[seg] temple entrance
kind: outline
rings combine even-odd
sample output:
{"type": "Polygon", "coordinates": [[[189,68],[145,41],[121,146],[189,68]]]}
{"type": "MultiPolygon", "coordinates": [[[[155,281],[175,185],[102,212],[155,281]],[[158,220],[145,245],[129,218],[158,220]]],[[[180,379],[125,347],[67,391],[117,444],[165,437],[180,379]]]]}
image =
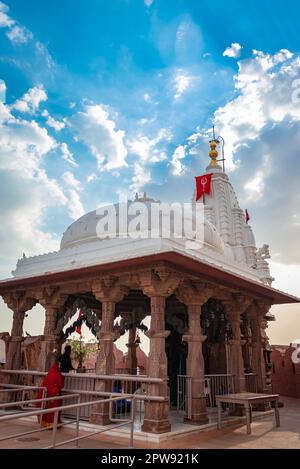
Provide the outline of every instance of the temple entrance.
{"type": "Polygon", "coordinates": [[[166,308],[165,326],[166,330],[170,332],[168,337],[166,339],[166,352],[168,363],[168,370],[170,406],[172,408],[177,407],[178,387],[178,375],[186,375],[187,344],[182,340],[183,334],[187,333],[188,329],[186,306],[178,301],[176,297],[173,295],[167,299],[166,308]]]}
{"type": "Polygon", "coordinates": [[[182,340],[182,335],[171,325],[166,329],[171,332],[166,341],[166,351],[168,362],[169,393],[170,399],[170,404],[171,408],[177,406],[177,385],[178,375],[186,375],[186,365],[187,349],[186,345],[182,340]]]}
{"type": "Polygon", "coordinates": [[[207,338],[203,345],[203,353],[205,364],[205,375],[226,374],[227,372],[227,363],[228,359],[227,346],[227,340],[231,338],[231,330],[230,325],[226,317],[225,309],[222,303],[218,299],[210,298],[207,303],[202,306],[201,321],[201,325],[203,333],[207,338]]]}

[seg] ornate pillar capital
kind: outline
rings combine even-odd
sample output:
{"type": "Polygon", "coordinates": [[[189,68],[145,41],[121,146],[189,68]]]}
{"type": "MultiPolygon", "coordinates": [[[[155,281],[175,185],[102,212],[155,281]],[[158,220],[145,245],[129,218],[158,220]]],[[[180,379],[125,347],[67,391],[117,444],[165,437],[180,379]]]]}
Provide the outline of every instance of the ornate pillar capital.
{"type": "Polygon", "coordinates": [[[59,287],[44,287],[46,288],[39,289],[35,291],[35,295],[39,303],[47,310],[55,310],[59,309],[63,307],[68,297],[68,294],[62,293],[59,287]]]}
{"type": "Polygon", "coordinates": [[[92,287],[92,291],[98,301],[105,302],[110,302],[117,303],[121,301],[128,293],[130,289],[129,287],[124,285],[120,283],[118,277],[114,276],[104,276],[93,282],[92,287]]]}
{"type": "Polygon", "coordinates": [[[26,311],[30,310],[38,301],[34,298],[29,297],[26,291],[13,291],[15,292],[10,292],[2,295],[4,301],[7,305],[13,312],[13,321],[11,333],[11,337],[22,337],[23,333],[23,324],[25,316],[26,311]]]}
{"type": "Polygon", "coordinates": [[[232,299],[226,299],[222,301],[226,309],[226,313],[228,318],[232,322],[234,322],[239,321],[240,315],[244,313],[249,307],[252,301],[251,298],[238,294],[234,294],[236,295],[232,295],[232,299]]]}
{"type": "Polygon", "coordinates": [[[178,287],[182,279],[181,275],[175,272],[168,268],[164,267],[159,267],[139,273],[140,281],[140,285],[142,290],[144,294],[150,297],[167,297],[174,293],[178,287]]]}
{"type": "Polygon", "coordinates": [[[37,299],[30,296],[28,294],[26,291],[15,291],[11,292],[5,293],[1,295],[4,301],[11,310],[15,313],[24,313],[29,310],[37,303],[37,299]]]}
{"type": "Polygon", "coordinates": [[[255,303],[257,313],[260,317],[262,319],[269,311],[272,305],[270,302],[263,301],[261,300],[256,300],[255,303]]]}
{"type": "Polygon", "coordinates": [[[177,299],[183,303],[188,306],[192,305],[201,306],[206,303],[213,294],[214,288],[204,283],[188,281],[180,285],[180,286],[175,292],[177,299]]]}

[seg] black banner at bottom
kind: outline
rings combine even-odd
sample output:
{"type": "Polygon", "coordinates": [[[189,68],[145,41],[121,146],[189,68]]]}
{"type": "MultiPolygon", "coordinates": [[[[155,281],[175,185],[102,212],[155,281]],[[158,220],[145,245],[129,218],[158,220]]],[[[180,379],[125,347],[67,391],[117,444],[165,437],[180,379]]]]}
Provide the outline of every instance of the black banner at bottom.
{"type": "Polygon", "coordinates": [[[110,449],[81,449],[67,450],[63,449],[49,450],[41,456],[41,450],[13,450],[1,450],[0,455],[1,467],[6,468],[9,466],[3,464],[21,464],[27,466],[27,462],[32,469],[36,466],[41,467],[41,458],[52,466],[57,463],[57,469],[63,464],[74,464],[84,468],[88,463],[90,468],[113,466],[131,468],[150,467],[157,464],[167,466],[171,466],[175,464],[187,464],[191,467],[196,467],[203,463],[218,464],[223,466],[229,463],[234,467],[234,463],[238,464],[239,469],[242,462],[252,463],[256,462],[270,464],[273,459],[278,464],[286,463],[291,457],[298,457],[299,449],[296,455],[290,454],[298,450],[232,450],[228,449],[224,450],[188,449],[190,450],[180,449],[173,450],[155,449],[124,449],[120,450],[110,449]]]}

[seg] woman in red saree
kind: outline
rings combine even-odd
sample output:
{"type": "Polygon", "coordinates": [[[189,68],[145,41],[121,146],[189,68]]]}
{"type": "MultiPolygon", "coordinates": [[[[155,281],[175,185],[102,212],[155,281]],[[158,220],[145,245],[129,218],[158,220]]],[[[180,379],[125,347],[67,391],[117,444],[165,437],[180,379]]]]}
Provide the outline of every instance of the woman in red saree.
{"type": "MultiPolygon", "coordinates": [[[[55,397],[61,395],[61,392],[64,385],[64,378],[60,371],[58,362],[55,362],[51,367],[49,371],[43,380],[41,386],[46,388],[47,392],[46,397],[55,397]]],[[[54,419],[54,413],[47,413],[42,415],[38,416],[39,422],[42,417],[42,425],[46,427],[52,426],[54,419]]],[[[52,401],[46,401],[44,408],[49,409],[57,407],[61,405],[62,400],[54,400],[52,401]]],[[[42,399],[42,389],[40,389],[37,395],[37,399],[42,399]]],[[[58,423],[60,423],[60,412],[58,418],[58,423]]],[[[41,408],[41,402],[37,405],[41,408]]]]}

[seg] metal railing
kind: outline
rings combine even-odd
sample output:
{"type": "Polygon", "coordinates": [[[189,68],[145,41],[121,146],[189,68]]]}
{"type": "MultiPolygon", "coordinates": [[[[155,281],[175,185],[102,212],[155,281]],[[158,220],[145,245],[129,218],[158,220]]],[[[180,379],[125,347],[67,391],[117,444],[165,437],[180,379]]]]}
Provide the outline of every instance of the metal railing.
{"type": "Polygon", "coordinates": [[[246,391],[248,392],[257,393],[258,391],[258,378],[257,374],[253,373],[245,373],[246,391]]]}
{"type": "MultiPolygon", "coordinates": [[[[134,416],[134,412],[135,406],[132,406],[132,411],[131,418],[124,420],[116,425],[111,426],[108,428],[102,429],[89,433],[86,435],[79,435],[79,424],[80,426],[79,411],[81,407],[88,406],[92,406],[105,403],[109,403],[110,415],[111,420],[114,421],[111,411],[112,408],[111,403],[120,399],[120,396],[114,397],[103,398],[105,399],[99,399],[86,403],[79,403],[68,405],[64,405],[48,409],[38,410],[26,412],[26,417],[36,416],[40,416],[51,413],[54,414],[52,429],[52,444],[43,449],[49,449],[75,442],[75,443],[78,448],[78,442],[83,439],[126,425],[131,424],[130,435],[130,447],[133,448],[134,416]],[[58,421],[59,413],[69,408],[76,408],[76,420],[75,437],[56,443],[57,429],[74,423],[75,422],[59,423],[58,421]]],[[[0,438],[0,442],[26,435],[47,430],[49,428],[41,428],[27,432],[23,432],[7,436],[0,438]]],[[[12,421],[18,419],[24,418],[24,413],[15,414],[4,416],[0,416],[0,422],[12,421]]],[[[79,400],[81,395],[73,395],[67,396],[59,396],[62,399],[78,397],[79,400]]],[[[58,396],[52,398],[45,398],[44,402],[58,400],[58,396]]],[[[127,395],[126,398],[134,400],[134,396],[127,395]]],[[[35,402],[37,403],[43,401],[41,398],[35,402]]]]}
{"type": "Polygon", "coordinates": [[[186,412],[187,418],[191,418],[192,409],[191,408],[191,384],[192,380],[191,376],[185,375],[178,375],[177,378],[177,412],[184,411],[186,412]]]}
{"type": "MultiPolygon", "coordinates": [[[[204,393],[206,400],[206,407],[216,407],[216,396],[222,394],[234,393],[234,376],[231,374],[212,374],[204,376],[204,393]]],[[[187,375],[177,375],[177,412],[185,411],[189,419],[191,415],[191,395],[192,377],[187,375]]]]}
{"type": "Polygon", "coordinates": [[[74,371],[76,371],[76,373],[95,373],[95,368],[78,368],[74,371]]]}
{"type": "MultiPolygon", "coordinates": [[[[58,401],[69,399],[74,399],[76,396],[80,401],[80,395],[69,394],[69,395],[50,397],[46,397],[39,399],[35,399],[20,401],[12,401],[5,403],[0,403],[0,408],[6,409],[7,408],[20,406],[20,405],[32,403],[36,407],[41,407],[41,409],[33,410],[29,410],[25,412],[18,412],[12,413],[10,412],[9,416],[0,416],[0,423],[7,420],[7,417],[10,417],[9,420],[13,420],[14,416],[16,419],[27,416],[40,415],[52,413],[52,409],[44,409],[44,407],[47,402],[58,401]]],[[[40,432],[47,430],[47,428],[40,428],[33,430],[19,433],[16,435],[10,435],[0,438],[0,442],[5,441],[10,439],[27,435],[40,432]]],[[[74,422],[70,422],[62,424],[62,427],[74,422]]],[[[42,417],[39,422],[41,427],[42,427],[42,417]]],[[[58,408],[61,409],[61,407],[58,408]]]]}
{"type": "MultiPolygon", "coordinates": [[[[0,422],[12,421],[26,417],[37,416],[41,416],[45,414],[54,414],[52,429],[52,444],[44,448],[47,449],[54,448],[74,442],[78,448],[79,441],[123,426],[130,425],[129,439],[130,437],[129,447],[133,448],[134,440],[134,427],[136,407],[135,402],[136,396],[123,393],[121,395],[117,393],[78,391],[74,390],[72,394],[62,395],[49,398],[45,398],[22,401],[18,401],[0,404],[0,408],[6,408],[18,406],[25,403],[31,403],[42,406],[52,401],[62,401],[68,399],[77,399],[77,403],[68,405],[61,405],[53,408],[37,410],[11,414],[6,416],[0,416],[0,422]],[[109,420],[117,424],[83,435],[79,436],[80,422],[80,409],[86,406],[95,406],[100,404],[109,404],[109,420]],[[75,437],[56,443],[57,429],[69,425],[74,424],[74,421],[58,423],[59,414],[68,409],[76,409],[76,416],[75,437]],[[130,416],[122,419],[120,415],[116,415],[114,403],[125,399],[130,402],[130,416]],[[85,402],[80,402],[81,396],[86,393],[103,398],[85,402]]],[[[0,438],[0,442],[35,433],[42,432],[50,428],[41,428],[10,435],[0,438]]],[[[140,401],[150,401],[161,402],[166,401],[164,397],[143,395],[138,397],[140,401]]],[[[97,411],[92,414],[98,415],[97,411]]]]}
{"type": "MultiPolygon", "coordinates": [[[[40,386],[26,386],[22,385],[4,384],[0,383],[0,397],[2,393],[10,394],[8,393],[16,394],[21,392],[22,394],[21,401],[27,402],[25,398],[26,394],[42,390],[42,398],[45,398],[47,394],[47,388],[40,386]]],[[[27,410],[28,406],[28,402],[25,407],[24,403],[20,408],[23,410],[27,410]]]]}
{"type": "Polygon", "coordinates": [[[209,384],[207,391],[207,407],[216,407],[216,396],[219,395],[233,393],[235,392],[234,383],[234,375],[230,374],[208,374],[210,375],[205,375],[205,379],[207,379],[209,384]]]}
{"type": "MultiPolygon", "coordinates": [[[[81,394],[81,402],[90,402],[100,383],[107,383],[105,391],[114,392],[114,383],[118,382],[121,383],[121,389],[118,389],[119,392],[135,395],[136,397],[135,403],[137,420],[142,423],[144,412],[144,396],[148,396],[148,385],[153,384],[165,384],[164,380],[160,378],[150,378],[144,375],[126,375],[122,374],[108,375],[99,375],[92,373],[83,374],[77,373],[71,373],[67,374],[63,373],[64,379],[64,392],[76,392],[81,394]]],[[[33,378],[39,382],[47,373],[31,370],[0,370],[0,373],[19,376],[22,380],[29,378],[31,383],[33,378]]],[[[130,406],[125,402],[118,404],[115,414],[124,419],[130,411],[130,406]]],[[[91,416],[91,408],[88,406],[80,408],[80,418],[84,420],[89,420],[91,416]]],[[[75,410],[69,408],[64,410],[63,417],[75,418],[75,410]]]]}

